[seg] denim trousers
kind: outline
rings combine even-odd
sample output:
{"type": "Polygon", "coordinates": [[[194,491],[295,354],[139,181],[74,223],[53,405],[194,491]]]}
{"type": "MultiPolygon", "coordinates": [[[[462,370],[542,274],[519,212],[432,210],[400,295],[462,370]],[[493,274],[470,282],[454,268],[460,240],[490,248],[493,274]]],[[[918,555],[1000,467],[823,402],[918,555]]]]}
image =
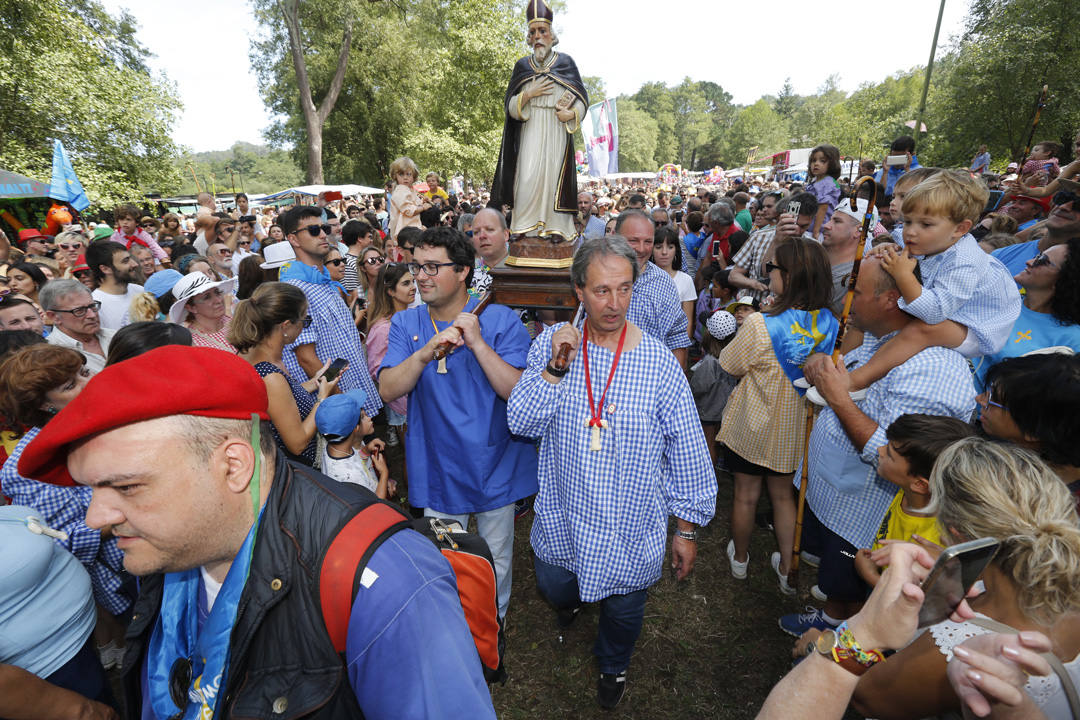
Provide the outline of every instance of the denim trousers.
{"type": "MultiPolygon", "coordinates": [[[[627,670],[634,647],[642,629],[647,590],[643,589],[627,594],[619,594],[608,596],[600,601],[600,614],[596,640],[592,651],[598,660],[600,673],[618,673],[627,670]]],[[[570,571],[558,566],[547,563],[534,555],[534,564],[538,589],[548,602],[558,609],[569,609],[582,605],[576,576],[570,571]]]]}

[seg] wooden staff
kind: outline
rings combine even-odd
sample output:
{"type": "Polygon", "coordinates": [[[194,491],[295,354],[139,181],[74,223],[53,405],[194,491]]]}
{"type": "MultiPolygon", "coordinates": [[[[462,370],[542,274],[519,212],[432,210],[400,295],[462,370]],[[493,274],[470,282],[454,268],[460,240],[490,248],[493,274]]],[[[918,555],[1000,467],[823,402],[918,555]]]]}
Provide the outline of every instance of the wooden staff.
{"type": "MultiPolygon", "coordinates": [[[[851,192],[849,201],[854,212],[858,212],[857,200],[859,187],[869,181],[871,190],[866,212],[864,214],[854,261],[847,283],[847,287],[831,360],[834,364],[840,360],[842,342],[845,334],[854,294],[855,287],[866,242],[871,226],[876,205],[877,184],[871,176],[863,176],[857,180],[851,192]]],[[[813,425],[814,416],[813,403],[806,402],[806,424],[804,436],[803,452],[792,559],[788,575],[788,584],[794,586],[797,582],[801,548],[801,539],[808,481],[808,463],[809,441],[813,425]]]]}
{"type": "Polygon", "coordinates": [[[1038,98],[1030,132],[1023,153],[1019,162],[1019,169],[1021,172],[1030,152],[1035,132],[1040,120],[1042,109],[1047,105],[1048,97],[1048,85],[1044,84],[1038,98]]]}
{"type": "MultiPolygon", "coordinates": [[[[443,360],[455,346],[453,342],[445,341],[438,345],[434,352],[433,356],[435,361],[443,360]]],[[[477,304],[470,312],[475,315],[479,316],[487,306],[494,295],[489,290],[481,299],[477,304]]]]}
{"type": "MultiPolygon", "coordinates": [[[[568,365],[569,354],[572,348],[571,344],[567,342],[561,343],[556,357],[552,362],[553,367],[557,370],[565,370],[568,365]]],[[[573,327],[577,328],[583,317],[583,304],[579,303],[572,324],[573,327]]]]}

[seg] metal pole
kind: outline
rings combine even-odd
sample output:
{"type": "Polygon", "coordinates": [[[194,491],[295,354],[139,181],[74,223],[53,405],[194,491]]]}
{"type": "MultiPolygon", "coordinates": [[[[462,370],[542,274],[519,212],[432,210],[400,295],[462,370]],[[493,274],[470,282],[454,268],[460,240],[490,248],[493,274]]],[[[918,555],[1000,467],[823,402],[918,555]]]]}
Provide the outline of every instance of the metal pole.
{"type": "Polygon", "coordinates": [[[941,0],[929,58],[919,108],[915,122],[914,135],[916,146],[918,145],[931,77],[939,34],[946,0],[941,0]]]}

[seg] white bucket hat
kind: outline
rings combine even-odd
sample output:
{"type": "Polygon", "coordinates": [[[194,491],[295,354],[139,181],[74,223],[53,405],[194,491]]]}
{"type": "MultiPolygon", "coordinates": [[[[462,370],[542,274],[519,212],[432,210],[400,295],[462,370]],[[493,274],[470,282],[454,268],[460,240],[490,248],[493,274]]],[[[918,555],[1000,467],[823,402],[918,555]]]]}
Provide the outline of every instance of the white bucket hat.
{"type": "Polygon", "coordinates": [[[169,311],[169,319],[174,323],[181,324],[186,316],[186,303],[194,297],[219,287],[231,292],[236,288],[237,278],[235,277],[220,281],[213,281],[200,271],[194,271],[177,281],[172,290],[175,300],[169,311]]]}

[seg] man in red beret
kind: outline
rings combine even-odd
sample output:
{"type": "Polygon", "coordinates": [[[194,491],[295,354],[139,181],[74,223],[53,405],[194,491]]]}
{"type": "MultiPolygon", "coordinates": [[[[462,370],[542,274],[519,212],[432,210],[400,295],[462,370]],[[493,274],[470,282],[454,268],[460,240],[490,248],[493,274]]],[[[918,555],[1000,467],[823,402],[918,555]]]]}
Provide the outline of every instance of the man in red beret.
{"type": "MultiPolygon", "coordinates": [[[[338,654],[324,624],[318,592],[322,560],[331,541],[360,509],[376,501],[363,487],[340,484],[308,468],[287,463],[270,435],[265,385],[250,365],[237,356],[209,348],[166,346],[105,368],[48,424],[23,453],[18,468],[25,476],[58,484],[82,484],[94,489],[86,524],[116,536],[127,570],[142,577],[123,668],[128,715],[143,718],[297,715],[319,717],[414,718],[440,716],[495,718],[477,652],[462,612],[452,568],[428,540],[411,530],[401,530],[377,547],[356,586],[344,656],[338,654]],[[158,377],[170,377],[170,391],[161,393],[158,377]],[[208,367],[214,368],[215,383],[205,383],[208,367]]],[[[357,569],[342,567],[351,580],[357,569]]]]}
{"type": "Polygon", "coordinates": [[[26,254],[32,256],[45,256],[48,250],[49,239],[38,230],[27,228],[19,231],[19,243],[26,254]]]}

